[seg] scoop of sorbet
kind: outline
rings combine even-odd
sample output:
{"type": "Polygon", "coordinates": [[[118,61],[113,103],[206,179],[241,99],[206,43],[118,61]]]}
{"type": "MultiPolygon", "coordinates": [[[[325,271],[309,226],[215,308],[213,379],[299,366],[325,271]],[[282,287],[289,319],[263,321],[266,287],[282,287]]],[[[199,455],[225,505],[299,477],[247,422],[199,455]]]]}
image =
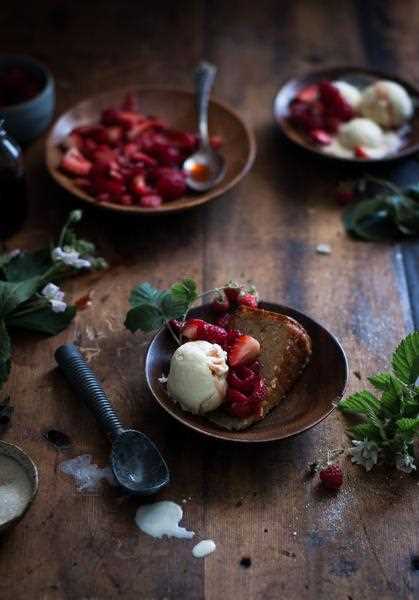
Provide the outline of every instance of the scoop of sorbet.
{"type": "Polygon", "coordinates": [[[172,356],[167,384],[168,393],[185,410],[197,414],[203,414],[216,409],[223,403],[227,390],[226,376],[228,371],[228,366],[226,362],[227,355],[219,345],[203,341],[191,341],[180,346],[172,356]]]}
{"type": "Polygon", "coordinates": [[[369,119],[361,118],[356,118],[344,124],[339,129],[338,138],[340,143],[345,147],[351,149],[355,149],[356,147],[377,148],[383,144],[383,133],[381,127],[369,119]]]}
{"type": "Polygon", "coordinates": [[[413,115],[413,104],[410,97],[404,88],[399,83],[384,80],[378,81],[365,89],[359,107],[359,109],[363,116],[373,120],[377,123],[386,128],[391,128],[400,126],[413,115]]]}

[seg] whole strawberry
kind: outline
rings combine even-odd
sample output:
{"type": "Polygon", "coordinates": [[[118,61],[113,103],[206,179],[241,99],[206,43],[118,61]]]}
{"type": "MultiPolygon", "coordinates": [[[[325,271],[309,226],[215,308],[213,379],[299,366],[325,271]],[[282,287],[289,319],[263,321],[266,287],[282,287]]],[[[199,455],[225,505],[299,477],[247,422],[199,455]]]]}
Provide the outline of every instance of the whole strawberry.
{"type": "Polygon", "coordinates": [[[338,490],[341,486],[343,482],[343,475],[341,467],[337,464],[330,464],[321,470],[319,474],[320,479],[324,487],[331,490],[338,490]]]}

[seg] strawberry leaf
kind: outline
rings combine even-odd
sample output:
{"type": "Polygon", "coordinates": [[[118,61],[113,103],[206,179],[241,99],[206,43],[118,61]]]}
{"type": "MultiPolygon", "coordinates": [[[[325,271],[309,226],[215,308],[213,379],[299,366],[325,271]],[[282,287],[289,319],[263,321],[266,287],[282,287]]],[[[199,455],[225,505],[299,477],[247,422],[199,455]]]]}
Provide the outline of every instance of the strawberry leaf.
{"type": "Polygon", "coordinates": [[[7,281],[12,282],[18,282],[33,278],[44,274],[52,264],[50,249],[45,248],[34,252],[23,252],[12,258],[5,264],[1,267],[7,281]]]}
{"type": "Polygon", "coordinates": [[[9,314],[14,310],[22,303],[30,299],[35,294],[42,283],[42,279],[39,277],[35,277],[30,279],[15,283],[0,281],[0,316],[5,316],[9,314]]]}
{"type": "Polygon", "coordinates": [[[174,299],[179,302],[183,302],[187,309],[198,297],[197,292],[197,287],[195,282],[192,278],[188,278],[176,283],[171,286],[170,291],[171,294],[174,299]]]}
{"type": "Polygon", "coordinates": [[[372,423],[361,423],[350,428],[349,431],[351,437],[358,440],[363,440],[380,441],[381,437],[379,429],[372,423]]]}
{"type": "Polygon", "coordinates": [[[419,376],[419,331],[414,331],[400,342],[393,355],[392,360],[392,365],[395,375],[404,383],[410,385],[415,384],[415,383],[419,376]]]}
{"type": "Polygon", "coordinates": [[[150,283],[146,282],[136,286],[132,291],[129,297],[129,303],[134,307],[144,304],[156,305],[160,304],[161,299],[163,292],[153,287],[150,283]]]}
{"type": "Polygon", "coordinates": [[[68,305],[65,311],[60,313],[56,313],[48,306],[43,307],[38,310],[27,313],[20,316],[13,317],[13,315],[7,319],[7,325],[11,327],[35,331],[53,336],[66,329],[76,315],[76,310],[74,306],[68,305]]]}
{"type": "Polygon", "coordinates": [[[369,377],[368,378],[369,381],[376,389],[381,390],[385,390],[390,381],[391,377],[391,374],[387,372],[381,372],[369,377]]]}
{"type": "Polygon", "coordinates": [[[358,392],[339,402],[337,407],[344,412],[365,414],[368,415],[371,411],[378,412],[380,408],[380,404],[378,399],[373,394],[366,390],[358,392]]]}
{"type": "Polygon", "coordinates": [[[160,308],[151,304],[144,303],[134,307],[128,311],[125,322],[125,326],[133,333],[140,329],[145,332],[149,332],[160,328],[165,322],[165,318],[160,308]]]}

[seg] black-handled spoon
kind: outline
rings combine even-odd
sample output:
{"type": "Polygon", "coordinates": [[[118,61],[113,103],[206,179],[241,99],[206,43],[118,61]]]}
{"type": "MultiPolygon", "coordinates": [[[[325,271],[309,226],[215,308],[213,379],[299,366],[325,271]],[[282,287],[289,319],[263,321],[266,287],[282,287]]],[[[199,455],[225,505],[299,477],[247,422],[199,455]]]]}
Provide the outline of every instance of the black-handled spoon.
{"type": "Polygon", "coordinates": [[[93,412],[98,422],[106,434],[110,437],[112,445],[111,460],[111,465],[115,478],[120,486],[131,493],[142,495],[148,495],[155,494],[168,484],[170,479],[167,465],[154,443],[144,434],[135,430],[124,428],[101,386],[79,350],[71,343],[58,348],[55,353],[56,360],[76,394],[80,396],[93,412]]]}

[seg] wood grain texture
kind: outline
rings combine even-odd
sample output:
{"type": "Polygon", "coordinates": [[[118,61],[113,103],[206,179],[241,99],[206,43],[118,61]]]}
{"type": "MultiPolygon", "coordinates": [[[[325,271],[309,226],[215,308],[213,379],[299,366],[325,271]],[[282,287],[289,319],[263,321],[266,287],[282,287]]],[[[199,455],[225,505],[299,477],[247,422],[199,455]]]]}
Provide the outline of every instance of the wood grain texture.
{"type": "MultiPolygon", "coordinates": [[[[350,392],[362,388],[369,372],[384,368],[395,344],[413,325],[412,303],[417,296],[417,244],[360,244],[345,236],[333,197],[336,181],[354,175],[353,169],[330,167],[281,141],[273,124],[270,102],[283,79],[307,70],[345,63],[392,69],[414,80],[418,47],[416,3],[304,1],[154,2],[152,7],[128,1],[92,3],[47,0],[2,8],[0,51],[29,53],[49,64],[57,79],[58,113],[92,93],[133,83],[187,85],[194,65],[203,56],[220,66],[215,95],[231,104],[252,124],[257,137],[258,155],[252,172],[228,196],[188,213],[144,221],[86,210],[82,231],[93,238],[112,266],[105,274],[84,276],[65,283],[66,292],[74,299],[93,289],[93,307],[81,313],[68,331],[50,340],[34,336],[15,336],[14,368],[7,387],[16,409],[12,428],[3,438],[23,446],[40,468],[40,491],[31,510],[15,530],[0,540],[0,596],[1,600],[172,599],[313,600],[333,598],[340,600],[412,600],[419,595],[419,573],[412,568],[411,556],[417,554],[418,478],[380,469],[369,474],[345,461],[345,486],[337,496],[321,495],[314,480],[304,477],[307,464],[347,442],[344,420],[336,412],[318,427],[294,439],[258,447],[244,447],[207,440],[179,426],[144,393],[142,359],[146,340],[123,329],[129,289],[143,279],[164,287],[182,275],[193,275],[200,287],[209,288],[232,277],[254,280],[264,298],[307,312],[338,336],[349,356],[351,372],[350,392]],[[82,496],[57,468],[64,458],[90,452],[103,465],[109,451],[90,414],[75,399],[54,367],[53,351],[60,343],[76,339],[89,351],[91,362],[124,419],[153,437],[169,462],[173,483],[160,497],[185,503],[185,525],[195,530],[198,538],[214,538],[218,550],[204,561],[191,559],[191,543],[178,540],[155,540],[136,531],[133,518],[140,501],[127,500],[110,488],[95,496],[82,496]],[[41,432],[54,427],[72,436],[73,449],[59,454],[41,438],[41,432]],[[320,257],[315,251],[317,243],[330,243],[333,254],[320,257]],[[239,563],[244,556],[252,561],[248,569],[239,563]]],[[[31,214],[23,231],[9,242],[9,247],[35,248],[52,237],[74,202],[52,184],[45,172],[43,139],[38,141],[25,152],[30,181],[31,214]]]]}

